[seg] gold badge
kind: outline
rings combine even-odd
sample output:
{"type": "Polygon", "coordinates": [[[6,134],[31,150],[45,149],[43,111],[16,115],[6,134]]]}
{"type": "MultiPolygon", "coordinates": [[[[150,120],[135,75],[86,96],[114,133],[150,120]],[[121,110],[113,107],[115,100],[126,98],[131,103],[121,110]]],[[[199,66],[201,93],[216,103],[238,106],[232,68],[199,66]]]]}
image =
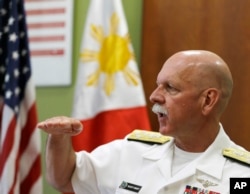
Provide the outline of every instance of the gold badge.
{"type": "Polygon", "coordinates": [[[127,139],[131,141],[136,141],[154,144],[163,144],[171,140],[171,137],[162,135],[158,132],[148,131],[140,130],[136,129],[138,130],[134,130],[131,134],[130,133],[127,139]]]}
{"type": "Polygon", "coordinates": [[[250,152],[247,152],[249,151],[233,148],[226,148],[224,149],[223,150],[223,156],[227,157],[245,164],[249,166],[250,166],[250,152]]]}

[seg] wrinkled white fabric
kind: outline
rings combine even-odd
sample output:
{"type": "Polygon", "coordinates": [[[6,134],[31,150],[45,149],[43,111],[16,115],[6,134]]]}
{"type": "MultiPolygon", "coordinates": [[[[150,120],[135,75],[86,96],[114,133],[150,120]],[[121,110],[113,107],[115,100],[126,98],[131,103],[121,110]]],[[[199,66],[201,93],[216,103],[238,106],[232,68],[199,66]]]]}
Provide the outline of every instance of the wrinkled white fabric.
{"type": "Polygon", "coordinates": [[[122,140],[117,140],[105,145],[99,147],[91,153],[84,152],[84,151],[77,153],[76,169],[72,178],[72,183],[76,194],[130,194],[134,193],[145,194],[183,194],[187,185],[223,194],[229,194],[229,185],[230,177],[250,177],[250,167],[241,164],[226,158],[221,154],[224,148],[232,147],[242,149],[244,149],[232,142],[226,134],[221,126],[219,133],[214,141],[205,152],[201,154],[184,167],[173,176],[171,175],[172,169],[174,139],[162,145],[151,145],[139,142],[129,141],[126,138],[122,140]],[[136,185],[141,187],[140,191],[132,191],[119,187],[123,182],[136,185]]]}

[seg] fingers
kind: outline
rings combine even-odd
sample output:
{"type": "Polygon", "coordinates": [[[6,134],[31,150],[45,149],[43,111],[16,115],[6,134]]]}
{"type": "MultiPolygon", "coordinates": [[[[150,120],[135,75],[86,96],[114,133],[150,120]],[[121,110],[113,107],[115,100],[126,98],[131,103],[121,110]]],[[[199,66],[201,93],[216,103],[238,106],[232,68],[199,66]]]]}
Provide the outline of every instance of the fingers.
{"type": "Polygon", "coordinates": [[[53,117],[37,124],[37,127],[41,129],[47,133],[57,135],[61,134],[76,135],[80,133],[82,131],[83,127],[83,126],[79,120],[63,116],[58,116],[60,117],[53,117]]]}

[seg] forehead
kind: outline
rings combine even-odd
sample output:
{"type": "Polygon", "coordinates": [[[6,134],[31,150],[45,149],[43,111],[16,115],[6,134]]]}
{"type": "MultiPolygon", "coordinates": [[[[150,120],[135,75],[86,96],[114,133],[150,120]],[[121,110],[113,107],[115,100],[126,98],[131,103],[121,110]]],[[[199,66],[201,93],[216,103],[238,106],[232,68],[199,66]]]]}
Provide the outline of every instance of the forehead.
{"type": "Polygon", "coordinates": [[[175,59],[170,59],[165,62],[161,70],[158,75],[157,79],[158,79],[157,81],[171,80],[175,80],[190,81],[190,79],[193,75],[194,76],[195,69],[195,65],[194,61],[189,60],[181,58],[177,59],[173,58],[175,59]]]}

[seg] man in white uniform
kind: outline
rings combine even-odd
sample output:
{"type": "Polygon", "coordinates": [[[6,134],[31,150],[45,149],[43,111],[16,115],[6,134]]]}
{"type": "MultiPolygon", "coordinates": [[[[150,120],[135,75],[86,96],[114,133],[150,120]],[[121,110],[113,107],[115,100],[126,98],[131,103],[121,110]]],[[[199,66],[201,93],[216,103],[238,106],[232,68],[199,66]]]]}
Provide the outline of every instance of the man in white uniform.
{"type": "Polygon", "coordinates": [[[159,125],[159,133],[153,132],[135,131],[122,140],[117,140],[99,147],[90,154],[84,151],[75,153],[71,144],[71,136],[79,134],[83,128],[82,124],[76,119],[65,117],[55,117],[39,123],[38,127],[49,133],[47,144],[46,155],[47,179],[57,189],[64,192],[74,192],[78,194],[130,194],[134,193],[145,194],[177,194],[190,193],[229,194],[229,185],[231,177],[250,177],[250,154],[238,145],[234,144],[226,134],[220,122],[220,118],[227,105],[231,95],[233,86],[233,80],[229,69],[225,62],[217,55],[208,51],[192,50],[179,52],[168,59],[159,73],[156,81],[157,87],[150,96],[150,100],[154,103],[153,110],[158,115],[159,125]]]}

